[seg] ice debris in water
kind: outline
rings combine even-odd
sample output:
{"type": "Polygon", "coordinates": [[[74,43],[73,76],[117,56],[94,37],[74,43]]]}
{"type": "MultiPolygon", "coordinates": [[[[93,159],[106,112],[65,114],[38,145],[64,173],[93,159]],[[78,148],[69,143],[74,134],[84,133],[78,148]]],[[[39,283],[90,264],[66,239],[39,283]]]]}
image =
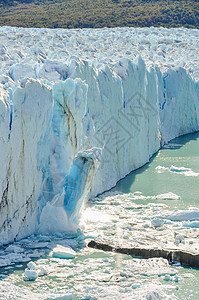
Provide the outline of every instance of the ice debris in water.
{"type": "Polygon", "coordinates": [[[191,168],[179,167],[173,166],[173,164],[170,168],[170,171],[173,172],[182,174],[186,176],[194,177],[199,176],[199,173],[197,173],[193,171],[192,170],[191,168]]]}
{"type": "Polygon", "coordinates": [[[167,170],[169,170],[169,168],[162,166],[157,166],[155,169],[157,173],[162,173],[167,170]]]}
{"type": "Polygon", "coordinates": [[[35,263],[31,261],[27,264],[28,269],[31,270],[36,270],[37,267],[35,263]]]}
{"type": "Polygon", "coordinates": [[[38,276],[43,276],[47,275],[47,270],[43,267],[41,267],[38,272],[38,276]]]}
{"type": "Polygon", "coordinates": [[[178,276],[177,275],[173,276],[169,275],[170,274],[165,274],[164,278],[162,278],[166,281],[171,281],[178,282],[179,280],[178,276]]]}
{"type": "Polygon", "coordinates": [[[44,267],[40,267],[35,264],[35,263],[31,261],[27,264],[27,268],[24,273],[23,278],[24,281],[34,281],[39,277],[37,276],[42,276],[47,275],[47,272],[45,268],[44,267]]]}
{"type": "Polygon", "coordinates": [[[23,279],[26,281],[35,281],[37,279],[38,275],[37,271],[32,269],[30,270],[31,269],[26,269],[24,273],[24,275],[23,279]]]}
{"type": "Polygon", "coordinates": [[[180,200],[181,198],[181,197],[171,192],[169,192],[167,193],[161,194],[156,196],[156,199],[163,200],[180,200]]]}
{"type": "Polygon", "coordinates": [[[189,168],[181,167],[177,167],[172,165],[170,168],[171,171],[176,172],[187,172],[191,170],[189,168]]]}
{"type": "Polygon", "coordinates": [[[73,249],[69,247],[65,247],[61,245],[57,245],[53,250],[52,252],[52,256],[55,258],[67,259],[71,259],[75,257],[76,253],[73,249]]]}
{"type": "Polygon", "coordinates": [[[180,234],[177,234],[175,237],[175,244],[177,245],[181,243],[184,243],[184,236],[180,234]]]}
{"type": "Polygon", "coordinates": [[[141,287],[141,284],[139,283],[133,283],[132,288],[132,289],[136,289],[141,287]]]}
{"type": "Polygon", "coordinates": [[[195,210],[184,210],[180,211],[182,210],[173,211],[171,214],[167,214],[165,217],[165,218],[170,220],[173,221],[194,221],[199,220],[199,210],[197,209],[193,209],[195,210]]]}
{"type": "Polygon", "coordinates": [[[164,276],[164,280],[166,281],[170,281],[171,280],[171,276],[167,274],[164,276]]]}
{"type": "Polygon", "coordinates": [[[174,277],[174,281],[177,282],[179,281],[178,275],[175,275],[174,277]]]}
{"type": "MultiPolygon", "coordinates": [[[[118,194],[115,194],[115,192],[107,192],[103,194],[105,198],[109,198],[115,200],[125,200],[129,199],[138,200],[150,200],[148,199],[157,200],[180,200],[181,198],[180,196],[172,192],[169,192],[157,195],[146,196],[141,193],[143,192],[139,192],[137,191],[133,193],[131,192],[127,194],[124,193],[122,194],[118,192],[118,194]]],[[[99,196],[93,199],[91,200],[96,202],[99,199],[103,199],[99,196]]],[[[117,203],[115,202],[114,202],[115,204],[117,203]]],[[[119,206],[119,201],[118,204],[119,206]]],[[[160,205],[159,203],[158,205],[160,205]]]]}
{"type": "Polygon", "coordinates": [[[188,222],[183,224],[184,227],[195,228],[199,228],[199,221],[191,221],[193,222],[188,222]]]}
{"type": "Polygon", "coordinates": [[[191,177],[195,177],[199,176],[199,173],[195,172],[190,168],[182,167],[177,167],[172,165],[171,167],[157,166],[155,169],[157,173],[164,173],[166,171],[172,172],[173,173],[182,175],[191,177]]]}
{"type": "Polygon", "coordinates": [[[157,228],[163,226],[164,222],[163,219],[157,218],[156,218],[152,220],[151,223],[153,227],[157,228]]]}
{"type": "Polygon", "coordinates": [[[66,295],[54,298],[48,298],[48,300],[72,300],[73,298],[72,294],[68,294],[66,295]]]}

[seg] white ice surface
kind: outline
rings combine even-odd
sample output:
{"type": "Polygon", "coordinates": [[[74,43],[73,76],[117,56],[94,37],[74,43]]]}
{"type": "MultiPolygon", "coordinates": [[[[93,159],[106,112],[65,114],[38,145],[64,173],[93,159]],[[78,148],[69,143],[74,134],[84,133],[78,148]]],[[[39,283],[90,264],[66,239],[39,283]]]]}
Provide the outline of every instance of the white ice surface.
{"type": "MultiPolygon", "coordinates": [[[[127,300],[131,297],[138,300],[146,300],[150,299],[155,300],[175,300],[179,299],[173,295],[175,294],[168,295],[163,291],[161,287],[156,285],[155,283],[142,286],[138,284],[132,284],[132,287],[112,287],[108,289],[104,287],[104,283],[102,277],[101,279],[99,279],[103,282],[99,286],[95,284],[93,285],[81,286],[81,293],[79,293],[79,297],[86,299],[86,298],[95,299],[111,299],[115,300],[122,296],[122,299],[127,300]]],[[[34,300],[73,300],[73,294],[66,291],[65,294],[61,293],[54,292],[46,292],[44,295],[44,292],[38,293],[32,292],[26,288],[17,287],[13,284],[2,281],[0,293],[0,297],[5,300],[16,300],[20,299],[25,300],[29,299],[34,300]]],[[[117,285],[117,273],[114,279],[114,275],[112,280],[115,280],[117,285]]]]}
{"type": "Polygon", "coordinates": [[[156,170],[157,173],[165,173],[163,172],[167,171],[171,172],[175,174],[182,175],[190,177],[195,177],[199,176],[199,173],[195,172],[190,168],[181,167],[177,167],[172,165],[169,169],[169,167],[157,166],[155,170],[156,170]]]}
{"type": "Polygon", "coordinates": [[[0,27],[0,52],[2,59],[2,81],[9,80],[9,76],[15,80],[25,77],[41,78],[45,78],[50,81],[65,78],[68,72],[68,64],[69,60],[74,59],[73,61],[86,60],[97,69],[103,68],[106,63],[123,76],[125,72],[117,62],[125,58],[133,59],[139,55],[145,58],[147,67],[159,66],[164,73],[168,68],[181,67],[185,68],[193,77],[199,78],[199,67],[198,40],[199,34],[197,29],[175,28],[170,29],[162,28],[129,28],[77,29],[53,29],[55,30],[47,29],[0,27]]]}
{"type": "Polygon", "coordinates": [[[53,249],[52,256],[56,258],[67,259],[71,259],[75,257],[76,253],[73,249],[69,247],[65,247],[60,245],[58,245],[53,249]]]}
{"type": "Polygon", "coordinates": [[[31,29],[0,27],[1,56],[0,73],[0,163],[1,167],[0,180],[0,245],[22,238],[38,230],[50,233],[69,229],[66,220],[71,224],[77,225],[79,212],[85,199],[107,190],[115,185],[117,181],[127,175],[131,171],[144,165],[163,144],[180,135],[199,130],[198,41],[198,29],[130,28],[67,30],[31,29]],[[47,220],[52,220],[50,226],[47,220]]]}

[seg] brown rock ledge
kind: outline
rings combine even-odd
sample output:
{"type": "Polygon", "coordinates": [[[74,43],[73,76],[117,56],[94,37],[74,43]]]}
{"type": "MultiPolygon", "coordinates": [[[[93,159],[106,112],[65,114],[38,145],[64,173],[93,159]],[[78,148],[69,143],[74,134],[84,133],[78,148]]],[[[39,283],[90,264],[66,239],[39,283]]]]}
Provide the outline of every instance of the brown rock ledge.
{"type": "Polygon", "coordinates": [[[93,240],[92,240],[88,243],[88,247],[98,249],[105,251],[109,251],[124,254],[126,254],[142,258],[148,258],[161,257],[166,259],[170,262],[178,262],[182,265],[194,267],[199,267],[199,253],[186,251],[185,250],[177,249],[167,249],[139,248],[128,248],[114,247],[110,245],[103,243],[97,242],[93,240]]]}

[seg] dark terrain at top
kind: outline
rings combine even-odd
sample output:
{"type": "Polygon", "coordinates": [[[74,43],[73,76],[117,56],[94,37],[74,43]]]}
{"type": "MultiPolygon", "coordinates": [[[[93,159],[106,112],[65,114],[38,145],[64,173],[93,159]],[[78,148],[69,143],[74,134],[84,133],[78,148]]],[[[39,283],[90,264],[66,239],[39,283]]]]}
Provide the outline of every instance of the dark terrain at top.
{"type": "Polygon", "coordinates": [[[0,26],[7,25],[11,26],[30,27],[68,28],[92,28],[111,27],[134,26],[138,27],[151,26],[178,27],[199,28],[199,0],[114,0],[0,0],[0,26]]]}

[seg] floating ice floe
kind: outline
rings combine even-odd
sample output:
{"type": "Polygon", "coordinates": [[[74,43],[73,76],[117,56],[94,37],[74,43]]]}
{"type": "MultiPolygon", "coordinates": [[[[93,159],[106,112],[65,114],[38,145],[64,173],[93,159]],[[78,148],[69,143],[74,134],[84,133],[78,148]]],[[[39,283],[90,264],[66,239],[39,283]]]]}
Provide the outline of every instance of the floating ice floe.
{"type": "Polygon", "coordinates": [[[151,221],[152,226],[156,227],[155,228],[163,226],[164,222],[162,219],[156,218],[151,221]]]}
{"type": "Polygon", "coordinates": [[[35,281],[38,277],[39,276],[43,276],[47,275],[47,270],[43,267],[41,265],[41,267],[35,264],[35,263],[31,261],[27,264],[27,268],[24,273],[23,276],[24,281],[35,281]]]}
{"type": "Polygon", "coordinates": [[[157,199],[162,200],[179,200],[182,198],[176,194],[175,194],[171,192],[167,192],[169,193],[160,194],[154,197],[157,199]]]}
{"type": "Polygon", "coordinates": [[[37,271],[32,269],[26,269],[24,273],[23,279],[26,281],[35,281],[37,279],[38,275],[37,271]]]}
{"type": "Polygon", "coordinates": [[[170,168],[170,171],[176,173],[182,174],[182,175],[194,177],[199,176],[199,173],[197,173],[193,171],[191,170],[193,169],[182,167],[177,167],[172,165],[170,168]]]}
{"type": "Polygon", "coordinates": [[[175,237],[175,244],[177,245],[181,243],[185,244],[183,243],[185,243],[184,240],[184,235],[180,234],[177,234],[175,237]]]}
{"type": "Polygon", "coordinates": [[[157,166],[155,169],[157,173],[162,173],[168,170],[169,170],[169,168],[162,166],[157,166]]]}
{"type": "Polygon", "coordinates": [[[27,264],[28,269],[31,270],[36,270],[37,267],[35,263],[31,261],[27,264]]]}
{"type": "Polygon", "coordinates": [[[168,171],[173,173],[182,175],[191,177],[195,177],[199,176],[199,173],[195,172],[190,168],[181,167],[177,167],[172,165],[171,167],[157,166],[155,169],[157,173],[165,173],[163,172],[168,171]]]}
{"type": "Polygon", "coordinates": [[[199,210],[181,210],[183,211],[178,210],[173,212],[169,215],[169,214],[164,216],[165,218],[170,220],[173,221],[194,221],[199,220],[199,210]]]}
{"type": "Polygon", "coordinates": [[[38,271],[38,276],[46,276],[48,274],[47,270],[43,267],[40,267],[38,271]]]}
{"type": "Polygon", "coordinates": [[[0,267],[2,267],[14,264],[15,263],[27,262],[31,260],[31,257],[30,259],[29,255],[22,253],[10,253],[5,255],[5,252],[3,256],[0,256],[0,267]]]}
{"type": "Polygon", "coordinates": [[[76,254],[76,253],[73,249],[69,247],[65,247],[61,245],[56,245],[58,246],[54,248],[52,252],[52,257],[57,258],[66,259],[70,259],[75,258],[76,254]]]}
{"type": "Polygon", "coordinates": [[[183,224],[184,227],[193,228],[199,228],[199,221],[191,221],[193,222],[188,222],[183,224]]]}

